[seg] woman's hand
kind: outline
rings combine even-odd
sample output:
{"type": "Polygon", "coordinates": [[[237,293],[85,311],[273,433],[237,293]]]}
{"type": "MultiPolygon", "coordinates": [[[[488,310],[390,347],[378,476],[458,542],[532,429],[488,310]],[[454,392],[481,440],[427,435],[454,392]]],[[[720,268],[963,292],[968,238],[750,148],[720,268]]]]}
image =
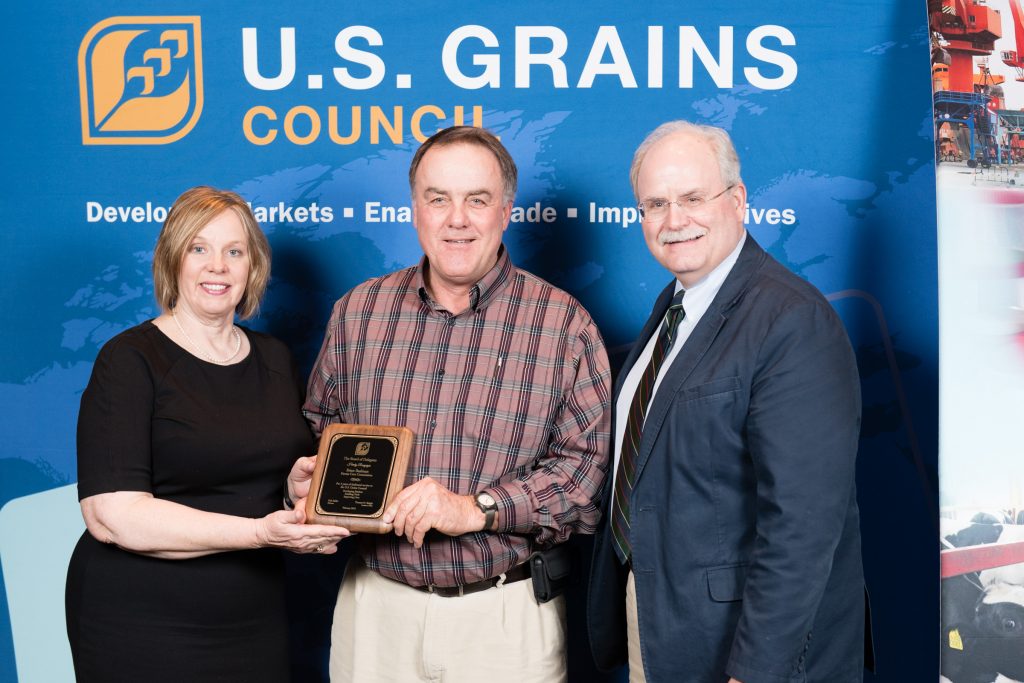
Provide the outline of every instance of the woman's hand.
{"type": "Polygon", "coordinates": [[[170,501],[155,498],[148,492],[119,491],[91,496],[81,500],[81,507],[89,532],[100,542],[113,544],[131,552],[166,559],[187,559],[216,553],[260,547],[277,547],[305,553],[322,552],[326,554],[334,553],[337,542],[350,534],[346,528],[324,525],[305,525],[304,499],[297,502],[298,508],[292,511],[279,511],[257,519],[202,511],[170,501]]]}
{"type": "MultiPolygon", "coordinates": [[[[276,511],[260,519],[254,520],[256,524],[256,535],[259,546],[283,548],[296,553],[319,554],[334,554],[337,550],[337,543],[349,535],[349,530],[338,526],[305,524],[305,498],[295,501],[295,509],[276,511]]],[[[313,458],[302,458],[293,468],[293,472],[303,460],[313,460],[313,458]]]]}
{"type": "MultiPolygon", "coordinates": [[[[297,459],[292,467],[287,478],[287,487],[288,495],[291,501],[295,501],[306,498],[309,494],[312,475],[315,468],[316,460],[316,455],[297,459]]],[[[299,507],[296,502],[295,508],[299,507]]]]}

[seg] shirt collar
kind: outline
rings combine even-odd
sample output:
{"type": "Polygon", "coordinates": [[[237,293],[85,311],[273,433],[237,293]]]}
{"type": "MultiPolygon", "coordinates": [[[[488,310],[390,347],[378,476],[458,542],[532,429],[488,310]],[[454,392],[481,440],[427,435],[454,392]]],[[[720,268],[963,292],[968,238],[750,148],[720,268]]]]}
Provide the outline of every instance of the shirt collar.
{"type": "MultiPolygon", "coordinates": [[[[511,280],[514,268],[503,243],[500,247],[496,263],[472,288],[470,294],[470,309],[474,311],[481,310],[491,303],[508,285],[511,280]]],[[[421,301],[425,303],[435,310],[443,310],[441,306],[434,301],[427,290],[424,276],[425,270],[429,265],[425,254],[419,262],[412,284],[421,301]]]]}
{"type": "Polygon", "coordinates": [[[691,316],[694,306],[699,305],[705,311],[724,283],[737,261],[747,238],[747,233],[745,230],[737,245],[724,260],[702,279],[687,289],[676,279],[674,293],[678,293],[681,289],[686,289],[686,295],[684,301],[687,317],[691,316]]]}

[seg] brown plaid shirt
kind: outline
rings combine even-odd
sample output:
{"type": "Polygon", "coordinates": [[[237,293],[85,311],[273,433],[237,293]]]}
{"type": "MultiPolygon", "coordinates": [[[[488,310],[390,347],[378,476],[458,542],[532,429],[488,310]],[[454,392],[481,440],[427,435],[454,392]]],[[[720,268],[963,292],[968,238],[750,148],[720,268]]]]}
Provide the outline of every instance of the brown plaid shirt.
{"type": "Polygon", "coordinates": [[[456,494],[475,494],[486,489],[498,503],[498,530],[450,537],[431,530],[420,550],[393,534],[361,537],[361,552],[369,568],[410,585],[460,585],[495,576],[527,560],[533,545],[563,542],[571,533],[594,533],[600,515],[597,501],[608,465],[610,410],[610,369],[603,341],[588,312],[571,296],[513,265],[503,247],[496,265],[473,287],[470,308],[456,316],[439,307],[426,293],[421,264],[362,283],[336,302],[310,382],[304,412],[317,434],[331,422],[408,426],[416,435],[406,484],[430,476],[456,494]]]}

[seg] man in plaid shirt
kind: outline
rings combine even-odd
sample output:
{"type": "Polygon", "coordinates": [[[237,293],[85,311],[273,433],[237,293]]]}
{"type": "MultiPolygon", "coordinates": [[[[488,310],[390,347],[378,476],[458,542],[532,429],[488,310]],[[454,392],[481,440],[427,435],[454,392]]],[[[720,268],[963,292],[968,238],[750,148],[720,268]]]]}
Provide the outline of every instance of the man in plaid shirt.
{"type": "Polygon", "coordinates": [[[517,170],[508,152],[494,134],[467,126],[439,131],[419,148],[409,169],[414,223],[425,255],[418,265],[367,281],[347,293],[335,305],[310,382],[304,411],[317,434],[332,422],[408,426],[416,436],[405,488],[383,515],[395,534],[360,537],[359,556],[350,563],[338,597],[332,633],[331,681],[561,681],[566,679],[564,598],[537,603],[527,561],[532,552],[564,542],[571,533],[594,533],[600,515],[597,501],[608,465],[610,374],[604,343],[589,313],[573,297],[513,265],[502,243],[516,192],[517,170]]]}

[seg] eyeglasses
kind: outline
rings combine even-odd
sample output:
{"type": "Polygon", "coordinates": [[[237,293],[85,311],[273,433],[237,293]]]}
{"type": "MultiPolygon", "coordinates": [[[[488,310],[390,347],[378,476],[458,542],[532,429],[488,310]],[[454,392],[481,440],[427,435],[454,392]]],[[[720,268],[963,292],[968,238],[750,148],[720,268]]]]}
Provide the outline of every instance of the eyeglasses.
{"type": "Polygon", "coordinates": [[[692,216],[697,214],[713,201],[717,199],[736,186],[735,183],[728,186],[716,195],[709,197],[705,197],[698,194],[688,195],[676,201],[659,198],[649,199],[639,203],[637,207],[642,220],[657,220],[663,218],[668,214],[670,205],[676,205],[687,216],[692,216]]]}

